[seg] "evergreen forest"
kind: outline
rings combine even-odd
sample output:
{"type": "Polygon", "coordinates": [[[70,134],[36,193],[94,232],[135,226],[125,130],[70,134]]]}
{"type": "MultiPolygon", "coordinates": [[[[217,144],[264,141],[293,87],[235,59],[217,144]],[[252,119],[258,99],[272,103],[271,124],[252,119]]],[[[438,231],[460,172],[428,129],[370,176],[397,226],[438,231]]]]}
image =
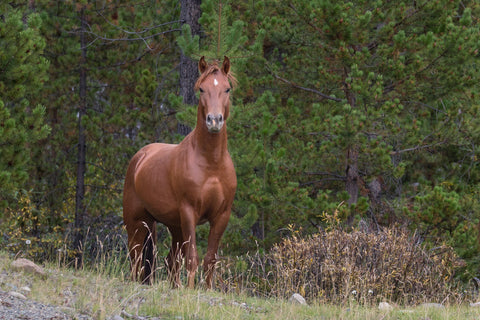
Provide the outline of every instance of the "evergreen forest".
{"type": "MultiPolygon", "coordinates": [[[[219,251],[225,256],[240,256],[250,252],[265,252],[292,234],[302,237],[333,230],[374,233],[390,227],[406,230],[431,249],[442,244],[452,248],[464,263],[457,276],[467,281],[480,275],[480,47],[480,2],[473,0],[428,0],[406,1],[261,0],[249,1],[205,0],[97,0],[8,0],[0,2],[0,241],[2,249],[39,260],[54,259],[60,253],[93,261],[100,245],[126,255],[125,248],[118,249],[114,235],[126,238],[122,220],[123,182],[129,160],[144,145],[154,142],[177,143],[195,126],[198,97],[192,88],[198,76],[197,62],[202,55],[210,62],[228,56],[238,82],[232,92],[232,106],[228,124],[228,146],[236,169],[238,185],[231,218],[219,251]]],[[[161,256],[168,252],[169,236],[166,229],[158,225],[161,256]]],[[[208,224],[196,229],[200,253],[206,250],[208,224]]]]}

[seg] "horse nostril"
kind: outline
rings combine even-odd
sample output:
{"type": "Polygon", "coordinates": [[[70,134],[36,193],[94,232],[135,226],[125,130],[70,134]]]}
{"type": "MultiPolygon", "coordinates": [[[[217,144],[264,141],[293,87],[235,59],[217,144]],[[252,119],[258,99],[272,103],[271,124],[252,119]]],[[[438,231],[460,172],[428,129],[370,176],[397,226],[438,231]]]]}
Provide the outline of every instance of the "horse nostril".
{"type": "Polygon", "coordinates": [[[208,124],[212,123],[213,118],[211,114],[208,114],[206,119],[207,123],[210,123],[208,124]]]}
{"type": "Polygon", "coordinates": [[[207,129],[211,132],[215,132],[215,133],[219,132],[221,128],[222,128],[224,123],[224,119],[222,114],[218,114],[210,113],[206,115],[206,123],[207,129]]]}

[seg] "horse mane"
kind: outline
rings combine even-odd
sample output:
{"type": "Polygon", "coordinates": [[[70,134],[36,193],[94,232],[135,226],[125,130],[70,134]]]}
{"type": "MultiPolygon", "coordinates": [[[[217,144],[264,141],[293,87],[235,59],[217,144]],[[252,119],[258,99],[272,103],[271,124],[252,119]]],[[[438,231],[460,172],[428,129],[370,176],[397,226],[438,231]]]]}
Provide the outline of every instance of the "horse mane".
{"type": "MultiPolygon", "coordinates": [[[[208,76],[212,74],[221,73],[225,75],[218,65],[218,64],[217,60],[213,62],[208,64],[207,68],[204,72],[200,74],[200,76],[196,82],[195,85],[194,89],[196,92],[199,88],[201,84],[208,76]]],[[[232,71],[230,71],[226,76],[232,87],[233,89],[237,84],[237,80],[233,74],[232,75],[232,71]]]]}

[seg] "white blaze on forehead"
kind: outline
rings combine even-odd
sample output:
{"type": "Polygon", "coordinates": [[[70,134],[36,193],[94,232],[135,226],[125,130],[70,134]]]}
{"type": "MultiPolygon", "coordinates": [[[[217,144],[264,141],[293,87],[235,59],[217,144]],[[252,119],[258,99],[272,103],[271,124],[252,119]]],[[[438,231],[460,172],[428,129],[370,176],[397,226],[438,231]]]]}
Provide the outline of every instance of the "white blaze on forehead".
{"type": "Polygon", "coordinates": [[[214,86],[217,86],[218,84],[218,82],[216,78],[214,80],[214,86]]]}

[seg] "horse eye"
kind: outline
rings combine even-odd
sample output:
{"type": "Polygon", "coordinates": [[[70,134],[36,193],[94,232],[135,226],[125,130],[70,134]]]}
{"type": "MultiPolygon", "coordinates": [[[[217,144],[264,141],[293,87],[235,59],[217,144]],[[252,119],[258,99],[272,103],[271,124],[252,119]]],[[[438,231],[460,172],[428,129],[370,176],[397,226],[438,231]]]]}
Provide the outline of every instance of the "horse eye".
{"type": "Polygon", "coordinates": [[[231,88],[228,88],[228,90],[227,88],[225,92],[228,93],[230,92],[231,88]]]}
{"type": "Polygon", "coordinates": [[[201,88],[199,88],[200,93],[203,93],[205,91],[201,88]]]}

